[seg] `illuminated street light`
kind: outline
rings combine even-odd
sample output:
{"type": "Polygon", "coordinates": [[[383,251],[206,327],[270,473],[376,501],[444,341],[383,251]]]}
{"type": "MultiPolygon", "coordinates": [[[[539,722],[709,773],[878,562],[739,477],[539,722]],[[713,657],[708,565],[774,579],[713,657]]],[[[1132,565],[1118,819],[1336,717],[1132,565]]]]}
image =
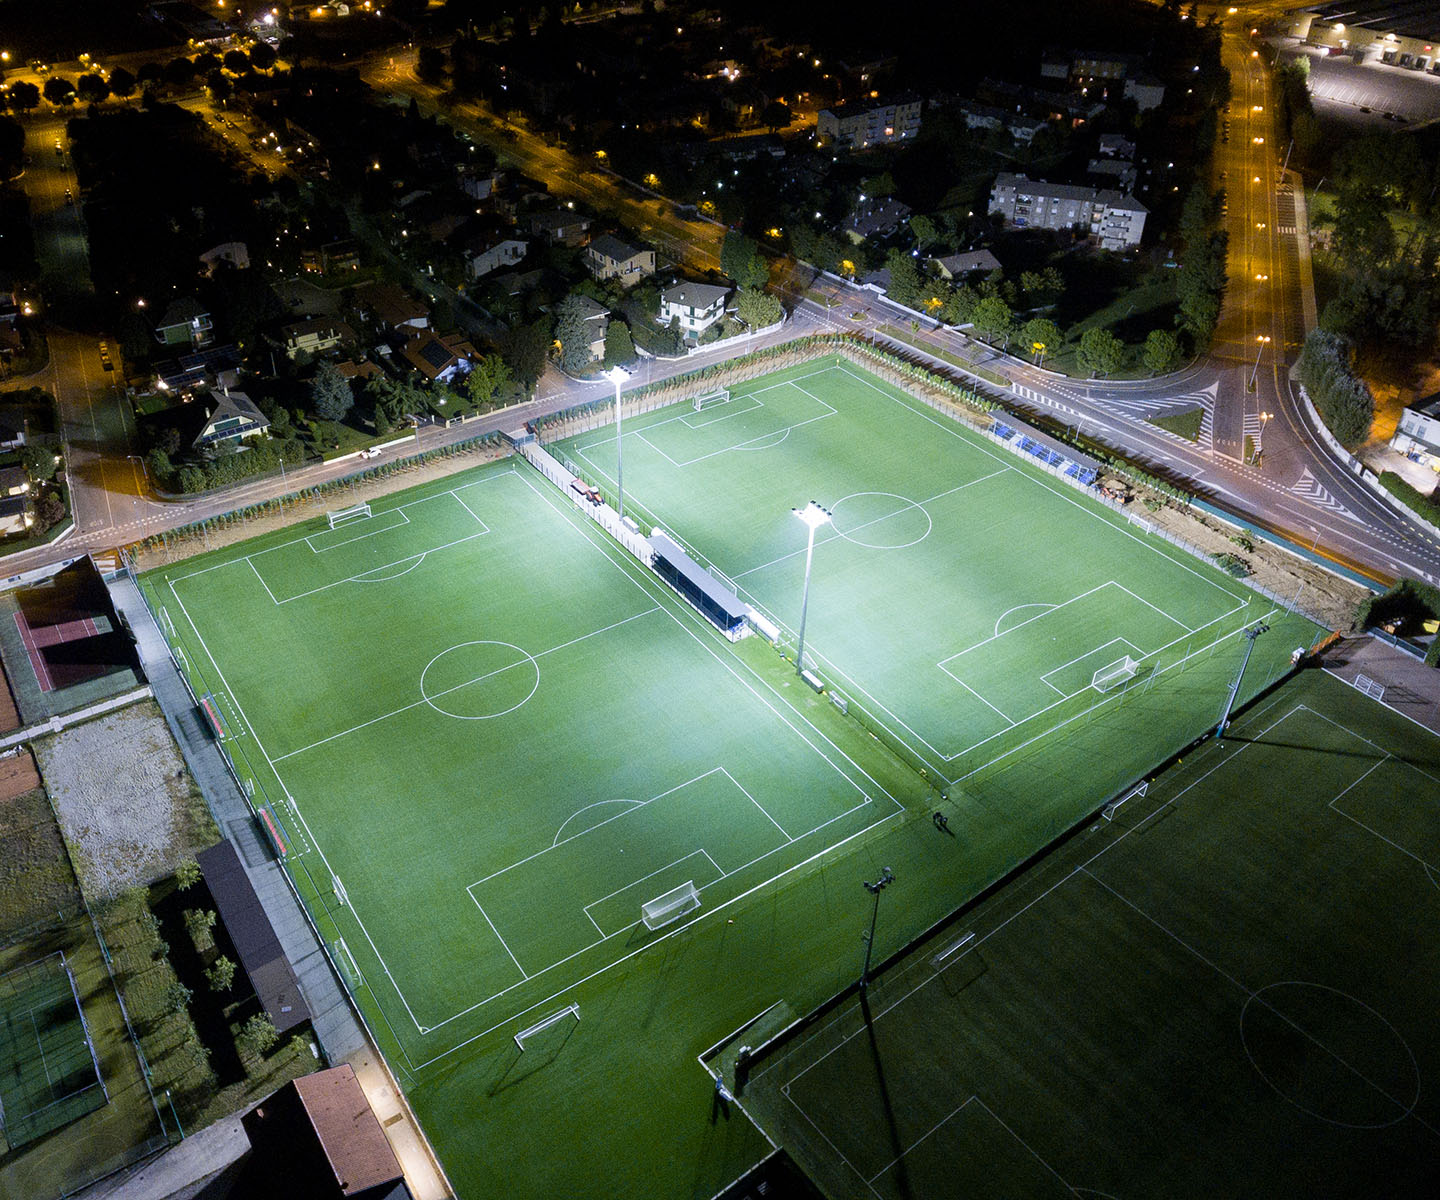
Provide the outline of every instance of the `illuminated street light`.
{"type": "Polygon", "coordinates": [[[804,674],[804,648],[806,621],[808,610],[808,596],[816,530],[832,520],[832,513],[812,499],[803,509],[793,509],[794,514],[807,526],[808,532],[807,550],[802,593],[802,610],[797,651],[797,674],[804,674]]]}
{"type": "Polygon", "coordinates": [[[1256,441],[1255,459],[1257,464],[1263,453],[1263,437],[1265,426],[1272,417],[1269,412],[1261,411],[1258,415],[1260,423],[1256,441]]]}
{"type": "Polygon", "coordinates": [[[1266,345],[1270,344],[1271,338],[1267,335],[1258,335],[1257,340],[1258,346],[1256,359],[1248,389],[1250,391],[1256,390],[1260,360],[1266,345]]]}

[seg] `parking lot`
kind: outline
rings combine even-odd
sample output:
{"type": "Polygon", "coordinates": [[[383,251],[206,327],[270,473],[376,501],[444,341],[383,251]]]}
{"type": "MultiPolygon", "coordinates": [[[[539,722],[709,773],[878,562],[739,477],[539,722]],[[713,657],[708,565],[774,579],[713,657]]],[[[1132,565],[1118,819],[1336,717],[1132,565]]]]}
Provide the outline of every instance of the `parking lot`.
{"type": "Polygon", "coordinates": [[[1288,58],[1303,53],[1311,60],[1310,89],[1316,110],[1322,116],[1339,118],[1361,126],[1390,128],[1440,119],[1440,77],[1432,73],[1372,62],[1358,64],[1346,56],[1326,56],[1316,49],[1291,40],[1280,49],[1288,58]]]}

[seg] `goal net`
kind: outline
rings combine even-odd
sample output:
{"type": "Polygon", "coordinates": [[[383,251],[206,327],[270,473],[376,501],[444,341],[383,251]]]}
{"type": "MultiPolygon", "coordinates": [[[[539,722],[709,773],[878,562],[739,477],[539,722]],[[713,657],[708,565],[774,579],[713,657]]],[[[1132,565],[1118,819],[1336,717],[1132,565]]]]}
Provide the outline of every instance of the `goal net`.
{"type": "Polygon", "coordinates": [[[699,394],[693,399],[694,409],[697,413],[707,407],[728,402],[731,398],[730,390],[722,388],[699,394]]]}
{"type": "Polygon", "coordinates": [[[526,1049],[526,1041],[532,1039],[571,1017],[578,1022],[580,1018],[580,1009],[578,1003],[571,1003],[565,1007],[543,1018],[532,1025],[517,1032],[514,1036],[515,1043],[522,1052],[526,1049]]]}
{"type": "Polygon", "coordinates": [[[370,518],[372,514],[369,503],[360,503],[345,509],[333,511],[327,514],[330,530],[352,521],[370,518]]]}
{"type": "Polygon", "coordinates": [[[647,929],[655,930],[671,923],[701,906],[701,901],[693,880],[686,883],[642,904],[642,920],[647,929]]]}
{"type": "Polygon", "coordinates": [[[1137,671],[1139,665],[1137,661],[1127,655],[1121,659],[1097,670],[1092,677],[1092,688],[1101,692],[1107,692],[1133,678],[1137,671]]]}

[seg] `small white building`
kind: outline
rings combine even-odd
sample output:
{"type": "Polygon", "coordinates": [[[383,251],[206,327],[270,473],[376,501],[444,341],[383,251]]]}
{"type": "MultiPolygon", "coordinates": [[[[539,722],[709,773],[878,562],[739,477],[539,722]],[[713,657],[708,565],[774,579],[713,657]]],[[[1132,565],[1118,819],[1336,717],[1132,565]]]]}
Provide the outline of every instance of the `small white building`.
{"type": "Polygon", "coordinates": [[[669,327],[675,321],[690,339],[694,339],[722,318],[731,289],[709,284],[681,281],[662,292],[658,322],[669,327]]]}
{"type": "Polygon", "coordinates": [[[1440,472],[1440,391],[1405,408],[1390,443],[1392,447],[1412,460],[1440,472]]]}

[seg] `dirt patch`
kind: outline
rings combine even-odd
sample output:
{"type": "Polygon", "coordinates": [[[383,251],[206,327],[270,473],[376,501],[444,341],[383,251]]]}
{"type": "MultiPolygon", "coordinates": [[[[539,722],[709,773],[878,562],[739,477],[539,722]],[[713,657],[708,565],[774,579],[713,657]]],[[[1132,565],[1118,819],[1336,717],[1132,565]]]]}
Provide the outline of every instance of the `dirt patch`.
{"type": "Polygon", "coordinates": [[[129,887],[146,884],[171,873],[182,860],[218,840],[219,834],[155,703],[145,701],[36,742],[37,756],[83,891],[90,901],[112,898],[129,887]]]}
{"type": "Polygon", "coordinates": [[[0,803],[11,800],[40,786],[41,782],[32,753],[25,747],[20,747],[0,758],[0,803]]]}
{"type": "Polygon", "coordinates": [[[8,676],[0,666],[0,734],[10,733],[20,728],[20,719],[10,686],[8,676]]]}
{"type": "MultiPolygon", "coordinates": [[[[1331,630],[1349,630],[1357,605],[1371,594],[1367,589],[1226,522],[1195,509],[1166,504],[1151,513],[1136,498],[1126,509],[1193,547],[1204,556],[1232,555],[1244,562],[1250,573],[1244,578],[1286,599],[1297,597],[1296,609],[1331,630]]],[[[1127,481],[1111,477],[1099,481],[1121,494],[1135,494],[1137,489],[1127,481]]]]}
{"type": "MultiPolygon", "coordinates": [[[[6,941],[21,931],[65,919],[79,910],[80,899],[63,840],[38,777],[32,790],[6,797],[0,804],[0,934],[0,941],[6,941]]],[[[34,765],[30,760],[29,769],[33,775],[34,765]]]]}

